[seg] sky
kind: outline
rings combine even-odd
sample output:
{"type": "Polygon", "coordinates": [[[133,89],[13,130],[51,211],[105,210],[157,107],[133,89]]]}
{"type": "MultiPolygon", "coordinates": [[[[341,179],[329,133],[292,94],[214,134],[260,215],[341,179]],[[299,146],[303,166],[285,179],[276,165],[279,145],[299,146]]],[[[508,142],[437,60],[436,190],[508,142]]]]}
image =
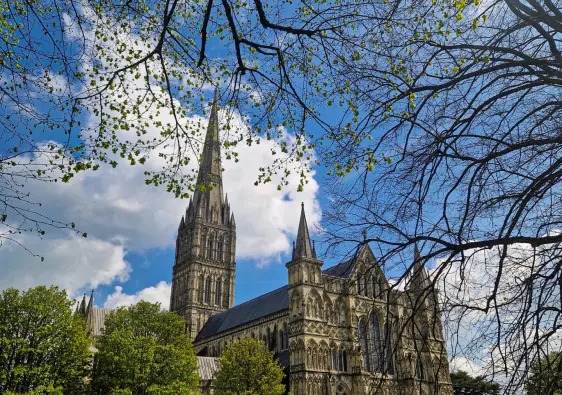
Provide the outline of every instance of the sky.
{"type": "MultiPolygon", "coordinates": [[[[158,169],[162,164],[157,157],[152,157],[145,166],[130,166],[118,157],[119,166],[102,165],[98,171],[77,173],[69,184],[28,182],[24,189],[42,203],[41,210],[52,218],[64,222],[74,222],[79,230],[88,234],[86,238],[66,229],[47,229],[47,234],[41,238],[30,234],[17,235],[17,243],[6,243],[0,247],[1,276],[0,289],[11,287],[23,289],[39,285],[56,285],[65,289],[71,298],[79,298],[93,289],[96,306],[111,308],[132,304],[142,299],[169,307],[175,240],[178,225],[189,201],[176,198],[162,187],[146,186],[144,171],[158,169]]],[[[223,161],[223,182],[237,225],[235,304],[239,304],[287,284],[286,262],[290,260],[291,247],[297,233],[301,203],[304,203],[308,222],[313,239],[320,239],[316,229],[321,226],[323,213],[329,205],[325,169],[313,166],[311,177],[302,192],[297,192],[298,176],[293,174],[287,187],[278,191],[276,179],[267,184],[254,185],[260,167],[272,162],[271,150],[279,146],[277,142],[263,140],[251,147],[240,145],[238,149],[240,162],[223,161]]],[[[474,362],[460,356],[453,361],[452,366],[467,368],[473,373],[478,373],[480,368],[474,362]]],[[[83,120],[86,129],[95,129],[95,116],[87,113],[83,120]]],[[[206,122],[205,114],[192,114],[185,122],[206,122]]],[[[52,84],[64,90],[68,88],[64,80],[53,78],[52,84]]],[[[221,49],[210,45],[208,56],[222,56],[221,49]]],[[[87,72],[92,66],[91,59],[86,59],[81,66],[87,72]]],[[[210,100],[213,94],[211,86],[204,88],[204,95],[210,100]]],[[[324,268],[338,263],[337,257],[327,262],[324,268]]],[[[137,43],[139,51],[148,49],[145,43],[137,43]]],[[[128,80],[127,84],[134,88],[136,81],[128,80]]],[[[235,123],[243,126],[241,119],[234,119],[235,123]]],[[[70,27],[66,34],[76,34],[70,27]]],[[[157,130],[150,129],[148,133],[158,134],[157,130]]],[[[112,50],[110,41],[105,49],[112,50]]],[[[164,122],[170,117],[161,115],[164,122]]]]}

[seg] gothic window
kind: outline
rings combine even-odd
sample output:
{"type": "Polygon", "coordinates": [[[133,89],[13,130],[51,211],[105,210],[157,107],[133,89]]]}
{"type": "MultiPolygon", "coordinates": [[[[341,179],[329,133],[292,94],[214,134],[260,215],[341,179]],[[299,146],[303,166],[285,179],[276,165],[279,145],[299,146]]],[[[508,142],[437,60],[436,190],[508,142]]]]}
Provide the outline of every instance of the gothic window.
{"type": "Polygon", "coordinates": [[[221,282],[222,282],[221,278],[219,278],[216,280],[215,289],[215,305],[220,306],[221,296],[221,282]]]}
{"type": "Polygon", "coordinates": [[[364,368],[365,371],[370,371],[369,356],[369,352],[367,336],[367,327],[363,319],[361,319],[359,325],[359,329],[360,345],[363,356],[363,360],[364,368]]]}
{"type": "Polygon", "coordinates": [[[347,372],[348,368],[347,370],[347,353],[345,349],[344,348],[342,355],[343,353],[343,371],[346,372],[347,372]]]}
{"type": "Polygon", "coordinates": [[[384,337],[386,353],[386,356],[385,356],[387,372],[390,376],[394,374],[394,369],[392,357],[392,345],[390,336],[391,336],[388,323],[384,325],[384,337]]]}
{"type": "Polygon", "coordinates": [[[217,259],[219,260],[223,260],[223,238],[221,237],[219,237],[217,247],[217,259]]]}
{"type": "Polygon", "coordinates": [[[345,304],[340,298],[340,302],[338,303],[339,317],[339,324],[344,325],[346,324],[346,309],[345,304]]]}
{"type": "Polygon", "coordinates": [[[268,326],[266,333],[266,344],[269,350],[271,351],[271,332],[269,327],[268,326]]]}
{"type": "Polygon", "coordinates": [[[199,277],[199,282],[198,280],[199,285],[198,294],[198,299],[199,303],[203,303],[204,289],[204,277],[202,273],[199,277]]]}
{"type": "Polygon", "coordinates": [[[230,283],[229,283],[228,279],[225,279],[224,284],[224,295],[223,306],[224,308],[228,308],[229,306],[229,292],[230,294],[229,287],[230,283]]]}
{"type": "Polygon", "coordinates": [[[212,258],[212,237],[210,234],[207,238],[206,253],[206,258],[212,258]]]}
{"type": "Polygon", "coordinates": [[[378,286],[376,277],[374,275],[371,279],[373,292],[373,297],[375,298],[379,298],[380,296],[380,291],[378,286]]]}
{"type": "Polygon", "coordinates": [[[204,303],[208,304],[210,303],[211,295],[211,278],[212,277],[208,276],[205,283],[205,294],[204,303]]]}
{"type": "Polygon", "coordinates": [[[357,295],[361,295],[361,291],[362,283],[361,278],[358,274],[356,283],[357,287],[357,295]]]}
{"type": "Polygon", "coordinates": [[[367,276],[363,276],[362,279],[363,280],[362,295],[366,296],[367,294],[368,283],[368,279],[367,276]]]}
{"type": "Polygon", "coordinates": [[[424,372],[423,365],[419,357],[416,360],[415,373],[415,377],[419,379],[424,379],[424,372]]]}
{"type": "Polygon", "coordinates": [[[286,322],[285,321],[283,325],[284,331],[284,345],[285,345],[284,349],[288,349],[289,348],[288,331],[288,326],[286,322]]]}
{"type": "Polygon", "coordinates": [[[284,331],[281,329],[279,332],[279,340],[280,350],[284,350],[285,349],[284,344],[284,331]]]}
{"type": "Polygon", "coordinates": [[[343,354],[343,350],[339,350],[338,355],[338,361],[337,370],[339,371],[343,371],[344,363],[343,354]]]}
{"type": "Polygon", "coordinates": [[[378,317],[375,313],[371,313],[370,320],[370,332],[370,363],[371,369],[377,372],[381,372],[382,370],[381,346],[380,329],[378,317]]]}
{"type": "Polygon", "coordinates": [[[336,348],[333,345],[332,349],[331,368],[333,370],[339,370],[337,369],[338,365],[338,356],[336,348]]]}

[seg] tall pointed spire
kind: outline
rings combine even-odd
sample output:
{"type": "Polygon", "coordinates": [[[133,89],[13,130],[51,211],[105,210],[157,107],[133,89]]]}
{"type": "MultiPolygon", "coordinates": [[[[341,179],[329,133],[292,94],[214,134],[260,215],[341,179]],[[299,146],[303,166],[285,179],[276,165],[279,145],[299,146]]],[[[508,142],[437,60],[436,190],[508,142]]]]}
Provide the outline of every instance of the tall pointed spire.
{"type": "Polygon", "coordinates": [[[419,250],[417,244],[414,247],[414,260],[410,284],[410,288],[419,290],[428,289],[432,286],[430,281],[428,272],[424,264],[419,250]]]}
{"type": "Polygon", "coordinates": [[[305,213],[304,206],[304,202],[301,205],[301,214],[298,231],[297,237],[296,244],[293,255],[293,259],[304,258],[308,258],[315,259],[315,255],[313,252],[310,239],[305,213]]]}
{"type": "Polygon", "coordinates": [[[193,207],[195,215],[200,215],[205,219],[210,218],[213,209],[215,214],[220,212],[224,202],[222,179],[221,150],[219,136],[220,126],[219,128],[218,105],[218,92],[215,90],[206,133],[197,180],[197,188],[193,197],[193,207]]]}
{"type": "Polygon", "coordinates": [[[198,177],[198,184],[206,185],[207,183],[222,184],[221,175],[221,157],[219,135],[218,102],[218,94],[216,89],[215,91],[206,134],[204,144],[202,155],[202,160],[200,166],[198,177]]]}

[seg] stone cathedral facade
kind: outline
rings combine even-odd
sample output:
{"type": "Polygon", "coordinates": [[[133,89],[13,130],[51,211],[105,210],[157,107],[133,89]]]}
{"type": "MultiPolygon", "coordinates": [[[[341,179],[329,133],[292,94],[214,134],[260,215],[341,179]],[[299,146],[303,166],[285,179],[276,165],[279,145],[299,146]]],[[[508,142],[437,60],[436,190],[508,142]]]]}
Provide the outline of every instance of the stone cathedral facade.
{"type": "Polygon", "coordinates": [[[204,186],[195,192],[179,225],[173,274],[170,309],[184,317],[197,354],[202,357],[219,357],[224,349],[237,338],[252,337],[261,339],[275,355],[287,375],[288,388],[294,395],[423,394],[452,394],[447,355],[436,295],[416,248],[413,269],[403,291],[391,287],[368,244],[362,244],[350,261],[325,269],[311,242],[303,205],[296,242],[293,247],[292,260],[286,264],[288,285],[234,307],[236,227],[233,211],[223,190],[220,154],[218,108],[215,100],[212,109],[197,184],[204,186]]]}

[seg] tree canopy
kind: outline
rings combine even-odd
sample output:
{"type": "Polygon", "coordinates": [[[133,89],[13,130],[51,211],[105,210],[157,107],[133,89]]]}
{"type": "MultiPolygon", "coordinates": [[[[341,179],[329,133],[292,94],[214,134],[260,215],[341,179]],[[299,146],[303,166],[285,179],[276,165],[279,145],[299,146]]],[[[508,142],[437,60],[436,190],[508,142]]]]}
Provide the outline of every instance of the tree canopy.
{"type": "Polygon", "coordinates": [[[20,231],[44,232],[45,225],[74,227],[44,218],[22,186],[26,179],[70,181],[77,172],[94,170],[101,165],[143,165],[156,156],[159,166],[146,169],[146,183],[164,186],[180,197],[196,188],[192,162],[201,149],[201,118],[213,87],[218,87],[221,103],[245,125],[236,129],[231,121],[224,130],[225,157],[236,160],[236,144],[256,144],[266,138],[280,141],[273,166],[258,165],[257,183],[277,182],[282,189],[288,173],[298,171],[304,188],[311,163],[320,163],[330,185],[333,205],[325,214],[327,251],[352,250],[348,243],[377,242],[379,264],[406,279],[411,272],[411,250],[418,243],[424,262],[438,263],[432,280],[443,285],[444,314],[457,349],[489,362],[489,372],[509,374],[508,392],[522,386],[532,358],[557,333],[560,312],[558,286],[562,268],[557,264],[562,240],[559,184],[562,180],[560,112],[562,10],[561,1],[501,0],[371,0],[364,2],[334,0],[292,1],[234,0],[179,2],[73,0],[63,3],[0,1],[2,16],[0,108],[2,145],[0,194],[4,239],[20,231]],[[454,338],[461,327],[474,328],[473,339],[454,338]]]}
{"type": "Polygon", "coordinates": [[[215,393],[218,395],[232,395],[236,394],[259,395],[280,395],[285,393],[285,387],[282,381],[284,375],[282,369],[279,365],[273,358],[273,353],[268,350],[266,345],[258,339],[252,338],[245,338],[241,340],[236,340],[224,350],[220,362],[219,369],[215,377],[214,382],[215,393]]]}
{"type": "Polygon", "coordinates": [[[185,323],[176,313],[160,311],[160,305],[142,301],[135,305],[119,308],[110,314],[106,319],[103,333],[96,341],[97,352],[95,356],[91,384],[91,390],[93,394],[128,393],[137,395],[148,394],[192,394],[197,392],[199,381],[196,358],[190,341],[185,332],[185,323]]]}
{"type": "Polygon", "coordinates": [[[85,323],[81,317],[72,315],[72,302],[67,297],[65,292],[55,287],[48,288],[41,286],[22,292],[11,288],[0,292],[0,393],[51,393],[84,394],[84,378],[88,375],[91,362],[90,342],[85,333],[85,323]]]}
{"type": "Polygon", "coordinates": [[[474,377],[470,376],[466,371],[457,371],[450,374],[453,387],[453,391],[455,395],[499,395],[500,391],[500,385],[486,380],[483,376],[474,377]]]}
{"type": "Polygon", "coordinates": [[[562,394],[562,373],[561,354],[558,352],[554,352],[536,359],[532,362],[530,375],[525,385],[526,394],[529,395],[558,395],[562,394]]]}

